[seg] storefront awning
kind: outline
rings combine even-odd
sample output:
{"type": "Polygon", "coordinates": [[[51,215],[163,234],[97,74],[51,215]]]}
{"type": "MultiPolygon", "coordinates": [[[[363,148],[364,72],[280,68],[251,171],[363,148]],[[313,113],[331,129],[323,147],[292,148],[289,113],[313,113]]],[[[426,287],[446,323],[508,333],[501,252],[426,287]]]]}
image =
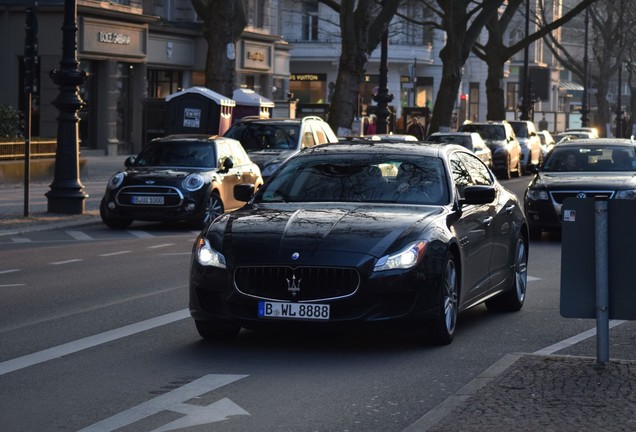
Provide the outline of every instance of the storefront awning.
{"type": "Polygon", "coordinates": [[[559,90],[562,91],[582,91],[584,90],[583,86],[577,83],[572,82],[568,81],[561,81],[559,85],[559,90]]]}

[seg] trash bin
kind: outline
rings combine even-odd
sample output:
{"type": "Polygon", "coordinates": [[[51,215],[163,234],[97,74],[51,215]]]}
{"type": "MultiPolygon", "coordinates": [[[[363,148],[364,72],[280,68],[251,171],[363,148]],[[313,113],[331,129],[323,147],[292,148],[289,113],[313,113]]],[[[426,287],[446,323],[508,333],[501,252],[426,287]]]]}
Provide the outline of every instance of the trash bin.
{"type": "Polygon", "coordinates": [[[248,116],[258,116],[261,118],[271,118],[271,109],[273,109],[275,105],[272,101],[256,93],[253,90],[240,88],[233,91],[233,100],[235,101],[236,105],[233,111],[233,119],[236,120],[248,116]]]}
{"type": "Polygon", "coordinates": [[[198,134],[223,135],[231,125],[233,110],[236,104],[234,100],[225,97],[205,87],[191,87],[191,88],[172,94],[166,97],[168,107],[167,111],[166,134],[198,134]]]}

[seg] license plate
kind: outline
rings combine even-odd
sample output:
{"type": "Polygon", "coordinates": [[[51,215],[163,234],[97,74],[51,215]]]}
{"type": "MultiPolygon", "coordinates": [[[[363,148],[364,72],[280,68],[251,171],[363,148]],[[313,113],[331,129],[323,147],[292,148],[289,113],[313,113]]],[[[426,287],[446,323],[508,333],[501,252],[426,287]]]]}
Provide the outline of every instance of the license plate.
{"type": "Polygon", "coordinates": [[[164,203],[164,197],[162,196],[133,196],[133,204],[150,205],[163,205],[164,203]]]}
{"type": "Polygon", "coordinates": [[[262,318],[294,319],[305,320],[328,320],[330,315],[330,305],[326,304],[293,303],[285,302],[276,302],[260,301],[258,305],[258,316],[262,318]]]}

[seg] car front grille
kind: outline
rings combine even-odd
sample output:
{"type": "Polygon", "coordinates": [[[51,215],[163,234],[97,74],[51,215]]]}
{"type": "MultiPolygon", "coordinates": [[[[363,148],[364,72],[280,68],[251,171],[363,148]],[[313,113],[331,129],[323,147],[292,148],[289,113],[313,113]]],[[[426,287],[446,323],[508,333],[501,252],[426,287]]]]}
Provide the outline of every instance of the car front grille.
{"type": "Polygon", "coordinates": [[[117,203],[122,206],[149,207],[149,206],[172,207],[176,207],[181,205],[183,200],[183,194],[175,187],[151,185],[153,186],[136,185],[138,186],[130,186],[122,188],[117,194],[116,199],[117,203]],[[163,204],[135,204],[134,201],[135,197],[140,197],[152,199],[154,198],[163,197],[163,204]]]}
{"type": "Polygon", "coordinates": [[[234,284],[237,290],[246,295],[269,300],[296,301],[300,302],[307,301],[325,300],[350,296],[354,294],[360,284],[360,276],[357,270],[348,268],[326,267],[297,267],[277,266],[273,267],[265,266],[239,267],[234,271],[234,284]]]}
{"type": "Polygon", "coordinates": [[[550,192],[551,197],[554,204],[562,205],[565,199],[570,197],[579,198],[587,198],[606,197],[610,200],[613,196],[615,191],[604,191],[598,190],[590,191],[582,190],[584,191],[576,190],[574,191],[554,191],[550,192]]]}

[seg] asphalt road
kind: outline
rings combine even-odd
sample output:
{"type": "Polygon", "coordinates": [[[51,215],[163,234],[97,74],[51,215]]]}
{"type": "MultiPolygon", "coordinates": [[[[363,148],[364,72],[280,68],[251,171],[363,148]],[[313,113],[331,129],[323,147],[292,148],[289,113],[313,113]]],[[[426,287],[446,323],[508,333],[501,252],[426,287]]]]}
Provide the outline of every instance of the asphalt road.
{"type": "MultiPolygon", "coordinates": [[[[535,353],[594,327],[594,320],[564,319],[559,314],[560,240],[547,237],[530,245],[528,296],[520,313],[491,314],[481,305],[461,315],[454,343],[444,347],[423,345],[408,334],[373,330],[335,334],[267,333],[243,331],[236,343],[214,344],[201,341],[187,312],[187,277],[189,254],[196,233],[185,228],[153,224],[136,224],[128,231],[112,231],[99,224],[41,231],[0,238],[0,386],[2,429],[11,432],[43,430],[72,431],[257,431],[403,431],[508,353],[535,353]]],[[[594,356],[593,346],[581,344],[581,348],[563,348],[579,355],[594,356]]],[[[519,194],[529,177],[507,181],[507,185],[519,194]]]]}

